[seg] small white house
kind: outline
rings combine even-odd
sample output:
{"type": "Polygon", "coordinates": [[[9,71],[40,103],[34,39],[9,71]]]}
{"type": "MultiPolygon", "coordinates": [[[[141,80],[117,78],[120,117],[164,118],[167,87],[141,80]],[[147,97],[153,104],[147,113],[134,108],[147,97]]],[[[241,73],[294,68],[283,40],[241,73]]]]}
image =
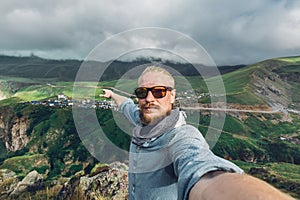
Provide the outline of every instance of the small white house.
{"type": "Polygon", "coordinates": [[[58,99],[62,99],[66,100],[67,99],[67,95],[66,97],[63,93],[59,93],[58,95],[58,99]]]}

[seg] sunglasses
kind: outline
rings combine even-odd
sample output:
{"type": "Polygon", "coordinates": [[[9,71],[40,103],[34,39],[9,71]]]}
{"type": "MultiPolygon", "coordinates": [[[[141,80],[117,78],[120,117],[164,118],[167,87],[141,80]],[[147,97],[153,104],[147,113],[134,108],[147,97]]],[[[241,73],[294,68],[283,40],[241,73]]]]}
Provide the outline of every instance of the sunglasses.
{"type": "Polygon", "coordinates": [[[170,91],[174,89],[172,87],[160,86],[155,86],[150,88],[144,87],[139,87],[135,89],[135,94],[139,99],[143,99],[147,97],[149,91],[151,91],[152,95],[156,98],[162,98],[166,96],[167,91],[170,91]]]}

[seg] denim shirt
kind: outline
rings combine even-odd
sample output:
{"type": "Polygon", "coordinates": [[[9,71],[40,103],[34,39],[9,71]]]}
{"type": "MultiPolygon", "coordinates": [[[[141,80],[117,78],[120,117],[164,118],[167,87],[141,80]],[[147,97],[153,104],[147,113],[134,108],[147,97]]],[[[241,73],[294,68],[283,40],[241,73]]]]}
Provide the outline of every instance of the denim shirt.
{"type": "MultiPolygon", "coordinates": [[[[129,172],[128,176],[129,182],[129,200],[165,200],[188,199],[189,193],[191,189],[200,179],[204,174],[211,171],[220,170],[232,172],[243,173],[241,169],[234,164],[213,154],[210,150],[208,145],[199,130],[192,126],[182,123],[159,137],[146,142],[141,145],[136,145],[131,141],[129,159],[129,172]]],[[[130,122],[136,126],[141,126],[139,115],[139,110],[132,100],[128,99],[120,105],[119,109],[130,122]]]]}

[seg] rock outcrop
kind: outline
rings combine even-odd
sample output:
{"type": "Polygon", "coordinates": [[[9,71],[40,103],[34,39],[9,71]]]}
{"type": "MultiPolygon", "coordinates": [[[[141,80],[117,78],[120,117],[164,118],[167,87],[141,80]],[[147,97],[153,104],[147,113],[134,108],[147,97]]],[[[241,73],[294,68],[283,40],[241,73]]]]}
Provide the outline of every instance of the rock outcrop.
{"type": "Polygon", "coordinates": [[[95,199],[99,199],[99,197],[107,197],[113,200],[119,200],[128,199],[128,186],[127,173],[128,169],[127,165],[119,162],[116,162],[109,165],[105,165],[97,167],[90,175],[86,175],[82,176],[83,175],[78,174],[69,181],[65,183],[57,198],[58,199],[72,199],[77,198],[89,200],[95,199]]]}
{"type": "Polygon", "coordinates": [[[16,118],[13,122],[13,123],[10,134],[11,134],[11,139],[10,141],[6,141],[6,147],[8,151],[16,151],[21,149],[26,146],[27,142],[28,144],[29,139],[26,133],[27,129],[29,126],[29,121],[27,118],[23,117],[19,118],[16,118]]]}
{"type": "Polygon", "coordinates": [[[9,119],[4,119],[7,118],[6,113],[1,113],[0,116],[0,139],[4,139],[2,140],[5,141],[5,146],[8,152],[9,151],[13,151],[13,152],[21,149],[26,146],[26,145],[29,141],[29,137],[28,137],[26,132],[29,127],[30,123],[28,117],[23,116],[17,117],[19,116],[14,116],[9,119]]]}

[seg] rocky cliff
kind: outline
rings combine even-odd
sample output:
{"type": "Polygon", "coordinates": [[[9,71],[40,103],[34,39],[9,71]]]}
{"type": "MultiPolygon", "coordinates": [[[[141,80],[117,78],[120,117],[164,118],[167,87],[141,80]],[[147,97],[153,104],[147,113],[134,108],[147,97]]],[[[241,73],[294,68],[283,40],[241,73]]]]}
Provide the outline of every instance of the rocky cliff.
{"type": "Polygon", "coordinates": [[[8,114],[7,112],[1,112],[0,115],[0,139],[1,139],[5,142],[5,146],[8,152],[9,151],[13,151],[13,152],[21,149],[26,146],[26,145],[29,141],[29,137],[27,135],[27,129],[29,128],[30,122],[27,116],[20,116],[8,114]]]}
{"type": "MultiPolygon", "coordinates": [[[[0,199],[27,199],[32,196],[35,199],[53,199],[57,198],[62,199],[76,199],[74,194],[83,195],[81,199],[99,199],[100,196],[118,199],[125,199],[127,192],[127,168],[125,164],[100,165],[89,153],[83,145],[76,131],[72,117],[72,113],[70,109],[53,108],[42,106],[33,106],[29,104],[22,103],[14,106],[0,106],[0,199]]],[[[102,111],[106,116],[108,113],[102,111]]]]}

